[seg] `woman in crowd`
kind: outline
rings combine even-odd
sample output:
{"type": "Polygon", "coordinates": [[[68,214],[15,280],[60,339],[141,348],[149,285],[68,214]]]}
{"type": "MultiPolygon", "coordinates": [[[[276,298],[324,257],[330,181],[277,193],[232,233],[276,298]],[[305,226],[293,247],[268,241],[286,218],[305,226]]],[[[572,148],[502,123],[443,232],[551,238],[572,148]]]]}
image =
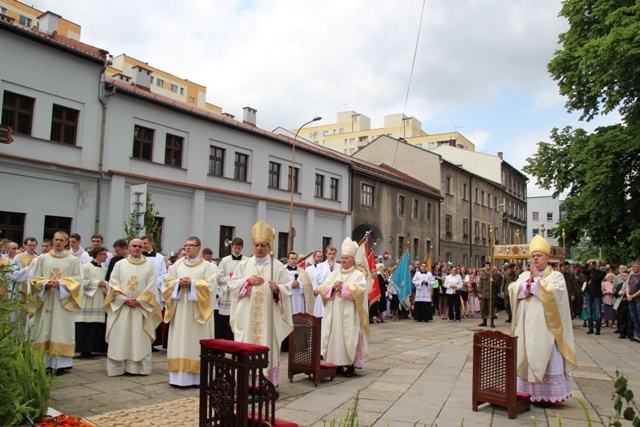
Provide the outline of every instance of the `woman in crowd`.
{"type": "Polygon", "coordinates": [[[459,291],[460,296],[461,300],[461,317],[464,318],[466,317],[466,309],[468,301],[469,289],[469,275],[467,274],[467,270],[465,266],[461,266],[459,271],[462,282],[462,287],[459,291]]]}
{"type": "Polygon", "coordinates": [[[447,301],[449,313],[448,316],[450,322],[460,322],[461,317],[460,308],[460,297],[458,292],[462,287],[462,281],[460,275],[457,274],[457,267],[452,267],[450,274],[445,278],[444,285],[447,301]]]}
{"type": "Polygon", "coordinates": [[[476,280],[477,279],[476,268],[470,268],[467,280],[469,289],[469,294],[467,303],[466,314],[469,317],[473,317],[475,318],[480,311],[480,304],[478,296],[476,280]]]}
{"type": "Polygon", "coordinates": [[[444,281],[447,275],[447,265],[443,264],[438,268],[439,264],[438,264],[436,273],[435,278],[438,282],[437,292],[434,291],[434,298],[436,298],[437,303],[437,307],[438,313],[443,320],[447,319],[447,314],[448,310],[447,303],[447,298],[444,287],[443,288],[444,281]]]}
{"type": "Polygon", "coordinates": [[[394,321],[399,320],[399,301],[396,289],[390,283],[387,287],[387,297],[389,301],[390,311],[390,318],[394,321]]]}
{"type": "Polygon", "coordinates": [[[613,283],[615,278],[614,274],[610,272],[606,274],[605,278],[602,282],[603,306],[603,318],[605,327],[610,327],[609,322],[613,326],[615,326],[616,314],[614,308],[613,309],[615,288],[613,283]]]}

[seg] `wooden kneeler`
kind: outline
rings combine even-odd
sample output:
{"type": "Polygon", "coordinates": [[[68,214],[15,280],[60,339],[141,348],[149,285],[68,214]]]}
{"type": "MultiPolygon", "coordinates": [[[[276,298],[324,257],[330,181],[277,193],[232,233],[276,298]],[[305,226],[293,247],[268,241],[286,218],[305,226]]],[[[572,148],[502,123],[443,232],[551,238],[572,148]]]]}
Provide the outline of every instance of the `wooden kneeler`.
{"type": "Polygon", "coordinates": [[[293,314],[293,324],[294,328],[292,332],[289,336],[289,345],[288,378],[292,382],[294,375],[301,373],[307,374],[313,381],[316,387],[323,378],[330,378],[331,381],[336,375],[337,365],[322,362],[321,357],[321,323],[322,319],[306,313],[293,314]]]}
{"type": "Polygon", "coordinates": [[[530,410],[530,394],[517,392],[517,337],[505,334],[498,331],[488,330],[474,334],[473,359],[472,411],[478,411],[478,404],[489,403],[507,408],[509,419],[515,419],[518,413],[530,410]]]}

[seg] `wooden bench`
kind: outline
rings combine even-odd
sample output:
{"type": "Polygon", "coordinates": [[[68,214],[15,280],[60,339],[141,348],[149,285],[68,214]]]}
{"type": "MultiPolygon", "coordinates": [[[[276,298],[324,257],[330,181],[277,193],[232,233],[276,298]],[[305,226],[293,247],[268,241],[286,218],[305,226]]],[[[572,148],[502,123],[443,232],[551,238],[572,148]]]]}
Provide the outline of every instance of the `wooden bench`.
{"type": "Polygon", "coordinates": [[[199,427],[209,427],[218,426],[233,427],[264,426],[297,427],[297,424],[275,418],[275,402],[279,396],[273,383],[264,376],[263,369],[268,367],[269,347],[218,339],[206,339],[201,341],[201,356],[199,420],[199,427]]]}
{"type": "Polygon", "coordinates": [[[321,323],[322,319],[306,313],[293,314],[293,324],[294,328],[289,337],[288,379],[292,382],[294,375],[301,373],[307,374],[313,381],[316,387],[323,378],[330,378],[331,381],[336,375],[337,365],[322,362],[321,357],[321,323]]]}
{"type": "Polygon", "coordinates": [[[510,420],[516,418],[517,414],[530,409],[530,394],[517,392],[517,368],[516,364],[517,358],[517,337],[505,334],[498,331],[488,330],[474,334],[473,359],[472,411],[478,411],[478,404],[489,403],[507,408],[510,420]]]}

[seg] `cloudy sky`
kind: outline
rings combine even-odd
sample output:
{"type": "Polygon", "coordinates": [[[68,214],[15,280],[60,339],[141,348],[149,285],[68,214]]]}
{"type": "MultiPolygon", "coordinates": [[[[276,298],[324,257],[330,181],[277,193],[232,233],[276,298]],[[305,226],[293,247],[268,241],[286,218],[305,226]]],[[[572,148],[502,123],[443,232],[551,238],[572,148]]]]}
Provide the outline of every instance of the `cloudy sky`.
{"type": "MultiPolygon", "coordinates": [[[[579,113],[568,114],[555,82],[548,76],[547,65],[557,48],[558,35],[568,29],[566,21],[558,17],[562,0],[246,0],[242,1],[224,0],[112,0],[99,6],[87,0],[40,0],[32,5],[43,11],[52,11],[82,26],[81,40],[109,51],[113,56],[124,53],[163,70],[207,86],[208,101],[222,107],[224,111],[242,118],[242,107],[249,106],[258,109],[258,126],[271,131],[279,125],[291,130],[318,115],[324,118],[319,124],[335,122],[338,111],[353,110],[371,117],[372,127],[382,127],[384,115],[402,113],[419,119],[426,133],[460,132],[477,145],[477,150],[492,154],[502,151],[509,164],[522,168],[540,140],[547,140],[553,127],[575,126],[590,129],[617,121],[617,117],[606,117],[587,123],[579,122],[579,113]],[[411,78],[414,51],[417,55],[411,78]]],[[[546,194],[534,188],[532,179],[529,195],[546,194]]]]}

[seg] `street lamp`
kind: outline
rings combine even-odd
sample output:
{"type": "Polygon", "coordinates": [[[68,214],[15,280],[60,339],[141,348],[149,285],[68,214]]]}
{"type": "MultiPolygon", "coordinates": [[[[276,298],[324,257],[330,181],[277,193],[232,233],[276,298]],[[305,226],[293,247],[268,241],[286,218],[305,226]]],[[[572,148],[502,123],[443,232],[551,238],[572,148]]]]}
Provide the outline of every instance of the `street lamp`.
{"type": "Polygon", "coordinates": [[[319,116],[316,116],[311,120],[305,123],[297,129],[292,146],[292,158],[290,174],[289,180],[290,192],[289,222],[287,253],[291,252],[293,245],[293,209],[294,187],[295,165],[295,150],[297,142],[297,138],[299,133],[304,127],[313,122],[318,121],[323,118],[319,116]]]}

